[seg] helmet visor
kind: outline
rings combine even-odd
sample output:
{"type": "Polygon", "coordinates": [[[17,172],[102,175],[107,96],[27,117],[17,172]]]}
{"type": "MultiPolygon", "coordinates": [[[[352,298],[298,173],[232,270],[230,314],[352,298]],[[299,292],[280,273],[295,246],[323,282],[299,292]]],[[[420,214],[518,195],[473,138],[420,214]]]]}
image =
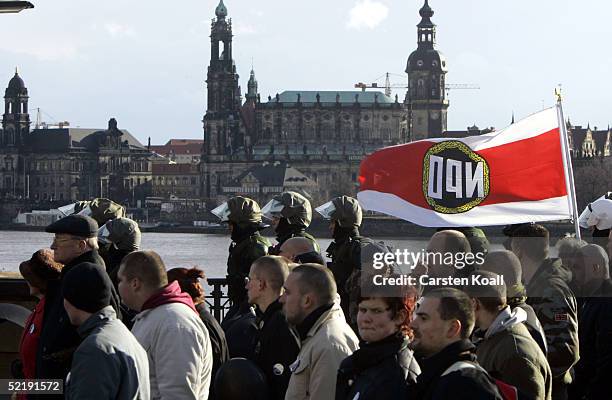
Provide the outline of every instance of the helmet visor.
{"type": "Polygon", "coordinates": [[[279,218],[282,216],[281,213],[284,208],[284,205],[280,202],[278,200],[272,199],[263,207],[261,211],[264,217],[269,218],[267,219],[279,218]]]}
{"type": "Polygon", "coordinates": [[[336,208],[332,201],[330,201],[320,206],[315,209],[322,217],[329,220],[336,209],[336,208]]]}
{"type": "Polygon", "coordinates": [[[91,216],[93,213],[92,209],[88,206],[76,214],[78,215],[87,216],[91,216]]]}
{"type": "Polygon", "coordinates": [[[109,238],[110,236],[110,232],[105,223],[101,228],[99,228],[97,235],[99,243],[100,242],[104,244],[108,244],[112,242],[109,238]]]}
{"type": "Polygon", "coordinates": [[[58,209],[64,216],[68,216],[74,214],[75,212],[76,203],[71,203],[73,204],[66,205],[58,208],[58,209]]]}
{"type": "Polygon", "coordinates": [[[227,202],[224,202],[211,211],[211,212],[221,220],[221,222],[228,222],[229,220],[230,210],[227,202]]]}

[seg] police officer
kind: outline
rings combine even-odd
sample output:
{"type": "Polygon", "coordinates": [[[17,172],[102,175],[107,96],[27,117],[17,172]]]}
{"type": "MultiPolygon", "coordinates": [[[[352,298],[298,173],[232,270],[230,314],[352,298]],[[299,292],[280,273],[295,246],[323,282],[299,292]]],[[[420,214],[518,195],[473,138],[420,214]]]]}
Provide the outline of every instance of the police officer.
{"type": "Polygon", "coordinates": [[[291,191],[287,191],[277,195],[264,206],[262,212],[265,217],[271,220],[277,235],[277,244],[268,251],[272,255],[278,255],[280,252],[280,246],[288,239],[294,237],[305,237],[313,241],[316,251],[319,251],[319,247],[314,237],[306,232],[312,218],[312,211],[310,203],[305,197],[298,193],[291,191]]]}
{"type": "Polygon", "coordinates": [[[141,234],[138,223],[128,218],[120,217],[108,221],[98,230],[98,239],[99,243],[105,246],[103,251],[101,251],[101,255],[105,262],[107,270],[113,282],[117,283],[117,274],[121,261],[127,254],[140,249],[141,238],[141,234]]]}
{"type": "Polygon", "coordinates": [[[245,279],[248,275],[252,263],[259,258],[267,254],[270,244],[268,240],[260,234],[260,230],[268,226],[262,223],[262,213],[256,201],[245,197],[235,196],[211,211],[223,222],[227,222],[231,235],[232,242],[230,246],[227,268],[228,296],[233,305],[224,319],[230,319],[238,312],[241,306],[248,306],[246,299],[245,279]]]}
{"type": "Polygon", "coordinates": [[[326,219],[330,220],[330,229],[334,240],[332,242],[326,250],[327,254],[332,260],[328,265],[334,275],[341,300],[341,304],[345,315],[349,315],[348,311],[349,301],[346,283],[353,272],[361,268],[361,247],[367,243],[371,242],[370,238],[361,237],[359,231],[362,220],[362,211],[361,207],[356,199],[348,196],[337,197],[315,209],[326,219]]]}
{"type": "MultiPolygon", "coordinates": [[[[64,264],[59,280],[48,281],[44,314],[45,318],[39,341],[36,366],[36,378],[47,379],[64,379],[70,369],[73,352],[81,341],[75,327],[71,324],[63,305],[62,288],[64,277],[69,271],[78,269],[83,263],[92,263],[97,265],[100,269],[105,271],[104,262],[97,252],[97,240],[98,224],[92,218],[81,215],[70,215],[53,223],[46,228],[46,232],[55,234],[52,246],[55,261],[64,264]]],[[[120,319],[119,296],[113,287],[111,294],[111,304],[120,319]]]]}

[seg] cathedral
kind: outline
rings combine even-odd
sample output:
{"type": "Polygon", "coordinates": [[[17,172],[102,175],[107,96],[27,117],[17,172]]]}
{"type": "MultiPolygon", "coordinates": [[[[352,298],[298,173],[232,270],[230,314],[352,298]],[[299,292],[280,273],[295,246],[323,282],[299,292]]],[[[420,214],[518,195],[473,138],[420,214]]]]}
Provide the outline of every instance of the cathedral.
{"type": "Polygon", "coordinates": [[[284,190],[298,190],[318,203],[341,193],[355,195],[360,162],[363,157],[380,148],[438,135],[446,130],[448,102],[444,88],[447,66],[444,57],[435,48],[436,27],[431,20],[433,12],[426,0],[420,11],[421,21],[417,27],[417,49],[409,56],[406,71],[408,75],[409,88],[404,99],[392,98],[381,92],[349,91],[322,91],[310,90],[286,91],[261,100],[254,71],[251,70],[243,102],[237,71],[232,54],[233,44],[232,23],[225,5],[221,0],[215,11],[216,16],[211,23],[211,52],[206,81],[208,108],[203,118],[205,142],[201,159],[201,194],[215,204],[225,198],[240,194],[248,195],[264,202],[275,193],[284,190]],[[279,180],[278,176],[294,176],[298,174],[303,178],[279,180]]]}

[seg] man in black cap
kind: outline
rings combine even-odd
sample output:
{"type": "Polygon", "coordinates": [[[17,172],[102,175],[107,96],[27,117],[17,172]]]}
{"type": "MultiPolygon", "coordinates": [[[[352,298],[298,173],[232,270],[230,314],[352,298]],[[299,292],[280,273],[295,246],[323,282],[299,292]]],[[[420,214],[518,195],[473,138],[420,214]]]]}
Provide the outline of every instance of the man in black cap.
{"type": "MultiPolygon", "coordinates": [[[[80,215],[70,215],[55,222],[47,227],[45,231],[56,234],[51,247],[54,251],[54,260],[65,265],[58,280],[50,281],[47,288],[46,301],[44,313],[45,317],[39,341],[36,366],[36,378],[55,379],[64,379],[70,368],[73,354],[81,340],[74,326],[71,325],[63,305],[62,288],[66,274],[84,263],[93,263],[106,273],[104,262],[97,252],[97,237],[98,226],[95,220],[89,217],[80,215]]],[[[113,286],[111,290],[111,304],[120,319],[121,316],[119,298],[113,286]]],[[[44,399],[51,399],[50,395],[45,395],[44,399]]]]}
{"type": "Polygon", "coordinates": [[[146,352],[122,322],[116,318],[116,313],[110,305],[111,295],[113,285],[107,273],[96,264],[85,262],[65,275],[62,291],[65,308],[71,323],[78,327],[77,332],[83,339],[74,354],[70,372],[66,380],[66,399],[108,399],[112,398],[149,399],[150,393],[148,358],[146,352]]]}

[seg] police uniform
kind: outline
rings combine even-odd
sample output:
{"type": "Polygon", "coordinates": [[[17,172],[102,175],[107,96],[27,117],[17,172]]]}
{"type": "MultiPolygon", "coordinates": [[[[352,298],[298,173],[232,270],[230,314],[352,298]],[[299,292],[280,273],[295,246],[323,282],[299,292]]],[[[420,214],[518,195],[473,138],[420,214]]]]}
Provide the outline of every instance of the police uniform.
{"type": "Polygon", "coordinates": [[[310,225],[312,218],[312,211],[310,203],[305,197],[298,193],[290,191],[286,191],[276,196],[261,210],[267,218],[277,217],[281,219],[275,229],[277,244],[269,249],[269,254],[277,256],[280,252],[280,248],[285,241],[294,237],[304,237],[312,241],[316,252],[320,252],[320,248],[314,236],[306,232],[306,228],[310,225]]]}

